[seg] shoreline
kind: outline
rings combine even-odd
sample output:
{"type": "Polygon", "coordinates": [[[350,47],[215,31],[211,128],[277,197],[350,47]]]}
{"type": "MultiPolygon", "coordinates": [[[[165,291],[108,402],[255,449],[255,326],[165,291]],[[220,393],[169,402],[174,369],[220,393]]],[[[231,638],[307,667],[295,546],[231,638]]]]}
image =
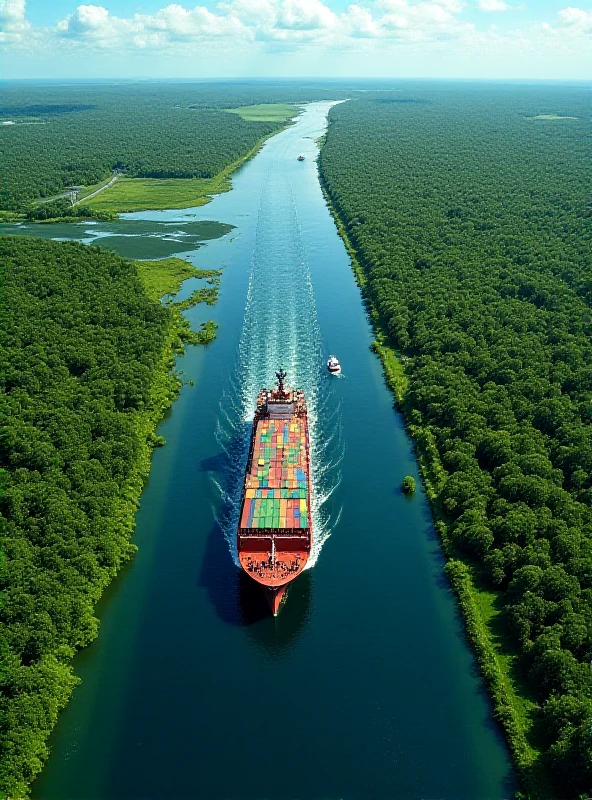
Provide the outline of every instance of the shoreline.
{"type": "MultiPolygon", "coordinates": [[[[176,209],[185,209],[207,205],[216,195],[232,190],[232,174],[242,166],[257,155],[268,140],[282,132],[294,123],[297,115],[271,133],[261,138],[257,144],[242,157],[226,166],[223,170],[211,178],[203,179],[163,178],[127,178],[128,181],[149,181],[156,185],[160,182],[174,184],[175,181],[196,180],[202,180],[211,182],[211,186],[207,188],[201,193],[197,193],[190,199],[184,198],[178,202],[171,202],[170,198],[160,203],[147,201],[147,203],[132,209],[133,200],[126,207],[112,210],[103,210],[97,207],[97,213],[113,213],[118,220],[120,214],[176,209]]],[[[124,176],[113,185],[121,187],[126,185],[126,177],[124,176]]],[[[103,203],[108,197],[108,189],[101,196],[97,203],[103,203]]],[[[88,207],[93,210],[92,200],[88,207]]]]}
{"type": "MultiPolygon", "coordinates": [[[[184,384],[181,373],[178,369],[178,358],[184,355],[187,345],[206,345],[215,338],[217,325],[211,321],[202,324],[200,329],[194,330],[182,311],[202,301],[202,296],[191,297],[185,304],[171,302],[162,306],[169,311],[162,346],[156,360],[153,380],[149,389],[149,399],[144,408],[136,412],[131,427],[136,452],[127,477],[114,498],[112,515],[108,519],[122,532],[114,563],[108,575],[103,575],[86,589],[92,601],[92,613],[105,592],[135,555],[138,546],[134,543],[137,512],[141,504],[142,496],[151,472],[153,450],[166,444],[166,440],[156,432],[177,399],[184,384]]],[[[100,620],[94,618],[97,626],[91,632],[79,631],[78,645],[70,650],[63,646],[60,651],[43,654],[44,663],[54,665],[60,676],[59,693],[51,686],[30,694],[46,708],[46,716],[38,721],[31,732],[31,741],[16,749],[20,761],[27,765],[23,775],[6,773],[7,783],[0,788],[0,798],[25,798],[30,796],[31,788],[50,755],[49,738],[81,678],[75,672],[74,658],[100,635],[100,620]]],[[[187,262],[187,266],[192,268],[191,273],[176,279],[167,276],[175,295],[185,280],[196,277],[210,278],[209,272],[197,269],[187,262]]],[[[155,299],[134,260],[117,257],[132,264],[150,302],[160,305],[161,300],[155,299]]],[[[57,245],[69,247],[72,243],[51,243],[57,245]]],[[[216,289],[220,273],[216,273],[216,289]]]]}
{"type": "Polygon", "coordinates": [[[83,198],[75,204],[79,207],[87,207],[96,213],[88,216],[59,217],[42,220],[28,219],[26,213],[5,211],[0,210],[0,223],[15,224],[25,222],[31,224],[45,224],[91,220],[110,222],[120,220],[120,214],[176,209],[184,209],[206,205],[217,195],[232,189],[232,174],[247,162],[256,156],[268,140],[293,125],[300,112],[284,122],[277,130],[262,137],[255,146],[240,158],[229,164],[220,172],[210,178],[163,178],[139,177],[127,178],[124,174],[110,186],[107,185],[110,179],[105,179],[105,188],[98,193],[95,205],[92,197],[88,205],[83,198]],[[144,205],[141,200],[136,201],[139,205],[135,208],[133,200],[126,204],[122,202],[119,209],[105,209],[100,207],[108,197],[110,187],[126,186],[126,181],[150,182],[154,185],[173,184],[177,181],[203,181],[211,184],[202,191],[191,194],[176,202],[167,197],[160,203],[147,201],[144,205]]]}
{"type": "Polygon", "coordinates": [[[350,238],[345,224],[326,185],[320,159],[322,142],[317,160],[319,182],[326,202],[351,261],[351,267],[376,338],[371,347],[381,361],[384,378],[395,399],[395,406],[402,417],[407,431],[412,440],[432,515],[432,519],[446,563],[445,571],[456,598],[460,615],[463,621],[464,634],[479,667],[479,672],[493,707],[493,716],[502,729],[520,786],[527,791],[528,800],[552,800],[554,794],[538,758],[539,754],[527,742],[528,728],[524,726],[512,700],[523,700],[513,689],[511,677],[501,664],[491,637],[492,633],[475,598],[481,593],[477,586],[471,568],[466,562],[455,557],[448,534],[448,523],[437,501],[437,485],[445,474],[429,431],[412,424],[405,403],[407,381],[401,356],[389,345],[378,312],[374,306],[367,288],[368,280],[357,251],[350,238]]]}

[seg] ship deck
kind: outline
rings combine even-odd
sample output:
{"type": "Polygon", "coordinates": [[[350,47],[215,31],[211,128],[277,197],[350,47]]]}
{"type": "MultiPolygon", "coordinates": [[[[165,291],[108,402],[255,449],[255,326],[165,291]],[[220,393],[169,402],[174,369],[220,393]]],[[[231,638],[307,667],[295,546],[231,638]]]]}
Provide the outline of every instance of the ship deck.
{"type": "Polygon", "coordinates": [[[274,557],[268,552],[243,552],[239,554],[240,563],[245,572],[258,582],[268,587],[280,587],[292,581],[303,570],[308,558],[308,553],[304,551],[300,552],[276,552],[274,557]]]}

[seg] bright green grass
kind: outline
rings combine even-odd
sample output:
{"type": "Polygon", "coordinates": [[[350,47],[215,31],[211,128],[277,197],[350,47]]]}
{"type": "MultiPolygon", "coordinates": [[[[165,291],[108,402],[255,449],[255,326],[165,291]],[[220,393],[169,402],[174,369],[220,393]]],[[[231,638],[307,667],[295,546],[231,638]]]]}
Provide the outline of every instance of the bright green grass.
{"type": "Polygon", "coordinates": [[[254,105],[232,109],[225,109],[230,113],[237,114],[246,121],[276,122],[284,122],[292,118],[298,114],[298,108],[293,105],[277,103],[279,104],[264,104],[254,105]]]}
{"type": "Polygon", "coordinates": [[[192,277],[200,277],[200,271],[187,261],[174,257],[153,261],[135,261],[139,276],[151,300],[157,301],[166,294],[176,294],[185,280],[192,277]]]}
{"type": "Polygon", "coordinates": [[[19,221],[23,219],[23,215],[16,212],[8,211],[0,211],[0,223],[7,223],[19,221]]]}
{"type": "Polygon", "coordinates": [[[406,391],[408,387],[408,380],[402,362],[394,350],[382,341],[384,337],[378,332],[377,338],[372,344],[372,350],[379,355],[381,359],[385,376],[387,383],[393,392],[398,403],[402,402],[406,391]]]}
{"type": "Polygon", "coordinates": [[[229,190],[230,182],[226,173],[222,173],[211,179],[183,179],[120,178],[115,184],[84,204],[97,211],[124,212],[151,210],[184,208],[202,205],[209,202],[211,194],[229,190]]]}
{"type": "MultiPolygon", "coordinates": [[[[530,693],[518,674],[516,667],[517,658],[509,652],[509,647],[501,616],[498,594],[482,587],[476,588],[473,583],[473,600],[487,629],[495,651],[496,661],[504,680],[515,713],[521,725],[527,736],[532,729],[534,717],[538,709],[537,703],[530,698],[530,693]]],[[[529,742],[533,759],[539,754],[538,748],[529,742]]]]}
{"type": "MultiPolygon", "coordinates": [[[[113,179],[113,175],[110,175],[98,183],[93,185],[85,186],[79,193],[77,198],[77,202],[81,205],[85,205],[84,198],[106,185],[113,179]]],[[[99,198],[95,198],[98,200],[99,198]]]]}
{"type": "MultiPolygon", "coordinates": [[[[230,176],[238,167],[257,153],[268,137],[264,136],[255,147],[242,158],[230,164],[213,178],[181,178],[163,179],[122,177],[109,188],[83,204],[93,210],[120,213],[149,210],[176,209],[199,206],[207,203],[211,200],[211,196],[232,189],[230,176]]],[[[297,112],[290,106],[290,117],[297,112]]],[[[289,107],[282,105],[285,110],[289,107]]]]}

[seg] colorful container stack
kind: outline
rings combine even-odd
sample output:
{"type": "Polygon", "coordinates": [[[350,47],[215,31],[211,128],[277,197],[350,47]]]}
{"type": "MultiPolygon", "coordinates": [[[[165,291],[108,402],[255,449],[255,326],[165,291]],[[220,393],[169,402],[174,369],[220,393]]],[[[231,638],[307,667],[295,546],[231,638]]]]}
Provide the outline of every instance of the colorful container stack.
{"type": "Polygon", "coordinates": [[[262,419],[258,421],[253,443],[253,452],[245,484],[245,498],[239,528],[261,529],[268,528],[299,529],[309,528],[307,443],[306,439],[307,433],[306,422],[294,417],[288,420],[278,419],[262,419]]]}

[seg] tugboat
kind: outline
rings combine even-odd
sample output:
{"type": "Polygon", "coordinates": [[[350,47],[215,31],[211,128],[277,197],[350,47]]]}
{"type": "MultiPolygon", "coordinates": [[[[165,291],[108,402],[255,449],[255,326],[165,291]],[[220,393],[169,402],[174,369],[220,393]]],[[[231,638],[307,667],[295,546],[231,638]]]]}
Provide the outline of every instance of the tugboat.
{"type": "Polygon", "coordinates": [[[333,374],[339,374],[341,371],[341,366],[339,361],[334,355],[330,355],[330,356],[327,362],[327,367],[329,372],[333,374]]]}
{"type": "Polygon", "coordinates": [[[301,154],[297,157],[297,160],[301,162],[305,160],[305,156],[301,154]]]}
{"type": "Polygon", "coordinates": [[[286,371],[280,369],[276,374],[278,385],[274,390],[262,389],[258,395],[245,478],[237,536],[237,546],[240,566],[262,589],[269,603],[272,613],[276,616],[287,587],[305,568],[312,547],[312,521],[309,474],[310,452],[306,402],[303,391],[285,386],[286,371]]]}

